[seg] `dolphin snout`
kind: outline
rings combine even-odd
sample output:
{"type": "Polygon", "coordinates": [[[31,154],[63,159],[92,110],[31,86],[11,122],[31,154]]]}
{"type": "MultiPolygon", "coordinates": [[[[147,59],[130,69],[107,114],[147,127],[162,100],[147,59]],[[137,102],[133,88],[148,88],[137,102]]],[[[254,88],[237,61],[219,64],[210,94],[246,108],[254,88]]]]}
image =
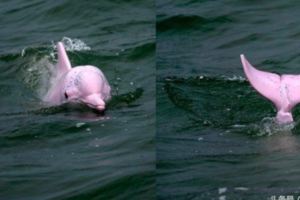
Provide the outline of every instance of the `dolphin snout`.
{"type": "Polygon", "coordinates": [[[105,109],[105,102],[104,102],[99,94],[93,94],[88,96],[84,99],[84,103],[88,105],[90,107],[94,109],[96,109],[100,111],[106,110],[105,109]]]}
{"type": "Polygon", "coordinates": [[[105,105],[101,106],[103,105],[99,105],[99,107],[98,105],[96,109],[101,111],[105,109],[105,105]]]}

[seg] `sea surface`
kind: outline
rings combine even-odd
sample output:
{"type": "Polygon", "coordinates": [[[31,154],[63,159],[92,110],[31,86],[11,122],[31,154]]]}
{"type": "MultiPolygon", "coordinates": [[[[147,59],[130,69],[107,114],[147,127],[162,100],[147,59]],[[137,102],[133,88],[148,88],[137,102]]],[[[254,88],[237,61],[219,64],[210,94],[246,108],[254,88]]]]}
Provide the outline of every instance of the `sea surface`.
{"type": "Polygon", "coordinates": [[[240,54],[245,54],[249,61],[259,69],[279,73],[300,74],[300,2],[292,0],[282,1],[278,0],[270,1],[228,0],[221,1],[201,0],[163,0],[156,3],[157,13],[157,130],[157,199],[229,200],[243,199],[248,200],[288,198],[300,199],[300,127],[299,123],[300,117],[299,106],[293,111],[295,123],[282,126],[277,125],[274,121],[276,111],[271,103],[259,95],[249,84],[243,73],[240,54]]]}
{"type": "Polygon", "coordinates": [[[116,0],[86,1],[60,0],[62,1],[24,0],[0,1],[0,168],[0,200],[32,200],[111,199],[153,199],[155,195],[155,150],[154,146],[155,124],[155,18],[153,1],[122,1],[116,0]],[[49,82],[57,60],[56,43],[61,40],[65,45],[70,59],[73,66],[90,64],[99,67],[107,78],[112,88],[112,98],[104,114],[95,113],[90,109],[82,106],[72,107],[67,105],[48,107],[40,100],[49,87],[49,82]]]}

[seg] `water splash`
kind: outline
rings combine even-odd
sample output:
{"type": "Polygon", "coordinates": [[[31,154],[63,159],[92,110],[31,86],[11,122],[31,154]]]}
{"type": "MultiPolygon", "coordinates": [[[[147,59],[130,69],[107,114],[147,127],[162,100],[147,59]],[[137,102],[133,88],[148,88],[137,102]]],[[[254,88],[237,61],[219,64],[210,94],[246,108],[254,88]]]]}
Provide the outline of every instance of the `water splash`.
{"type": "MultiPolygon", "coordinates": [[[[231,76],[227,76],[223,75],[218,77],[216,76],[203,75],[199,75],[194,78],[196,81],[197,79],[200,80],[205,80],[203,81],[210,79],[220,80],[236,82],[244,82],[248,80],[244,77],[236,75],[231,76]]],[[[165,79],[166,81],[170,80],[179,79],[176,77],[168,77],[165,79]]],[[[193,79],[193,77],[192,77],[188,79],[193,79]]]]}
{"type": "MultiPolygon", "coordinates": [[[[64,45],[66,50],[69,51],[86,51],[91,50],[91,46],[90,48],[86,43],[79,39],[75,38],[74,39],[67,37],[63,37],[61,41],[64,45]]],[[[53,41],[52,44],[53,49],[56,49],[56,45],[53,41]]]]}
{"type": "Polygon", "coordinates": [[[230,77],[223,76],[224,79],[230,81],[236,81],[243,82],[247,80],[245,77],[233,75],[234,76],[230,77]]]}
{"type": "Polygon", "coordinates": [[[275,118],[273,117],[266,117],[259,123],[261,124],[257,125],[258,130],[259,130],[257,135],[260,136],[270,136],[274,134],[281,133],[287,133],[291,132],[294,127],[295,127],[295,123],[283,124],[278,124],[275,118]]]}
{"type": "Polygon", "coordinates": [[[44,56],[38,59],[35,55],[28,60],[24,66],[22,75],[22,79],[25,84],[34,91],[36,91],[37,96],[41,98],[47,91],[49,87],[49,80],[52,75],[56,66],[51,63],[49,56],[44,56]]]}

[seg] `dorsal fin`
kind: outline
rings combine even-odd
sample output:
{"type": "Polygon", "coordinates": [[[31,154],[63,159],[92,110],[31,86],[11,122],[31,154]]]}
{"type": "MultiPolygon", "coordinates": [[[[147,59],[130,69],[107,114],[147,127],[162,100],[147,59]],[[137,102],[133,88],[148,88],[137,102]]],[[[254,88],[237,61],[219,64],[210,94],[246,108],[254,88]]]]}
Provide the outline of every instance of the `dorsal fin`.
{"type": "Polygon", "coordinates": [[[58,42],[57,45],[58,56],[58,60],[57,67],[59,74],[62,74],[68,72],[72,67],[66,52],[64,46],[62,42],[58,42]]]}

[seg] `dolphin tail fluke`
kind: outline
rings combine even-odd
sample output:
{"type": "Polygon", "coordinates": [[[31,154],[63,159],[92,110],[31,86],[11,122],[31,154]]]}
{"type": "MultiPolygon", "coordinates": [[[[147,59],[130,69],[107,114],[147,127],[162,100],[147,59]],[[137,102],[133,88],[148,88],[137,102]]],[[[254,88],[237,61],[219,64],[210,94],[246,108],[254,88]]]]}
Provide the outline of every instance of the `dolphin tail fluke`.
{"type": "Polygon", "coordinates": [[[62,42],[58,42],[57,44],[58,56],[58,61],[57,65],[58,71],[61,75],[62,74],[70,70],[71,68],[71,64],[68,57],[63,44],[62,42]]]}
{"type": "Polygon", "coordinates": [[[280,76],[274,73],[271,73],[258,70],[251,65],[248,61],[243,54],[241,55],[240,56],[244,71],[246,75],[246,76],[253,87],[262,95],[273,102],[276,106],[278,110],[282,107],[281,94],[280,95],[281,80],[280,76]]]}

